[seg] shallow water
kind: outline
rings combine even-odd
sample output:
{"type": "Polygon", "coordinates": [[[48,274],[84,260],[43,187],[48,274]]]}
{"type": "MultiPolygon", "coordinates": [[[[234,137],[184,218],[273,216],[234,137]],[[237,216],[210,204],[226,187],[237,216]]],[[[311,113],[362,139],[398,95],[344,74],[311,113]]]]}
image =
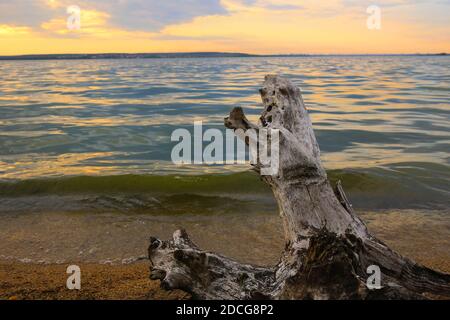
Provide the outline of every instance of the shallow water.
{"type": "MultiPolygon", "coordinates": [[[[149,236],[156,236],[168,240],[174,231],[182,226],[202,249],[215,251],[243,262],[265,265],[275,265],[284,247],[283,233],[280,219],[274,211],[256,214],[247,212],[243,208],[229,214],[214,213],[208,214],[161,215],[131,215],[104,213],[98,214],[73,213],[4,214],[0,226],[0,261],[35,263],[84,263],[89,262],[111,264],[131,263],[146,257],[149,236]]],[[[450,245],[450,216],[448,212],[436,211],[392,210],[390,211],[362,212],[361,216],[368,224],[370,230],[394,249],[405,255],[418,261],[426,263],[433,261],[433,266],[448,271],[450,260],[450,253],[448,249],[450,245]]]]}

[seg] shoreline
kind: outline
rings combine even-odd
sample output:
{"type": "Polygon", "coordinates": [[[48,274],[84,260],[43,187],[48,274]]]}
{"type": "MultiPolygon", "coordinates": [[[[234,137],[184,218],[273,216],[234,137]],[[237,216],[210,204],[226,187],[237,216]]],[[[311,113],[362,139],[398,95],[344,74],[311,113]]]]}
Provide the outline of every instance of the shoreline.
{"type": "MultiPolygon", "coordinates": [[[[0,259],[0,300],[84,300],[113,300],[144,299],[156,300],[189,299],[189,295],[181,291],[167,292],[160,288],[159,281],[149,280],[149,261],[145,259],[128,264],[119,264],[124,256],[144,256],[148,246],[148,235],[157,235],[164,239],[171,238],[172,232],[181,227],[185,227],[199,246],[208,250],[232,257],[238,261],[260,265],[275,265],[284,246],[280,235],[282,231],[278,214],[246,214],[242,212],[233,214],[154,216],[138,215],[107,215],[47,214],[4,216],[0,231],[0,253],[18,258],[30,257],[33,262],[24,263],[14,259],[0,259]],[[78,265],[81,269],[81,291],[71,291],[66,288],[67,275],[66,270],[69,265],[78,265]],[[118,264],[100,263],[107,258],[118,264]],[[36,263],[45,256],[49,263],[36,263]],[[229,242],[238,244],[230,247],[229,242]],[[79,234],[73,230],[83,230],[79,234]]],[[[398,253],[437,271],[450,273],[450,261],[448,232],[450,225],[448,212],[430,212],[414,210],[396,210],[384,212],[361,212],[360,217],[365,221],[371,232],[398,253]]]]}
{"type": "MultiPolygon", "coordinates": [[[[81,261],[79,257],[60,263],[55,262],[43,263],[26,263],[15,260],[0,259],[0,300],[163,300],[190,299],[189,294],[179,290],[168,292],[161,289],[159,280],[149,280],[149,261],[144,259],[128,264],[116,264],[81,261]],[[65,272],[69,265],[78,265],[81,270],[81,290],[68,290],[65,285],[69,275],[65,272]]],[[[406,212],[374,213],[361,214],[361,216],[375,235],[398,253],[434,270],[450,274],[450,256],[448,250],[448,227],[450,226],[447,214],[440,216],[408,211],[406,212]]],[[[240,261],[256,264],[275,265],[284,245],[278,237],[281,231],[279,226],[274,229],[269,218],[276,219],[276,216],[258,216],[250,219],[246,224],[244,220],[230,220],[229,216],[201,221],[190,217],[177,216],[177,225],[190,225],[189,230],[199,245],[213,251],[233,257],[240,261]],[[228,226],[242,225],[248,233],[248,225],[254,225],[256,220],[269,220],[258,227],[259,233],[248,234],[250,238],[240,238],[242,242],[248,243],[257,239],[258,245],[231,247],[225,244],[231,239],[238,240],[237,235],[223,230],[229,230],[228,226]],[[220,229],[224,233],[222,238],[218,239],[217,243],[211,243],[212,235],[217,233],[220,229]],[[263,230],[268,237],[263,239],[259,236],[263,230]],[[214,227],[216,223],[220,228],[214,227]]],[[[168,234],[156,232],[167,239],[176,228],[175,224],[159,221],[158,226],[168,234]]],[[[121,249],[127,253],[138,244],[143,253],[147,246],[147,237],[138,237],[136,244],[121,249]]],[[[114,252],[120,251],[120,234],[109,235],[114,239],[114,252]]],[[[145,228],[132,231],[140,234],[156,234],[149,229],[145,228]]],[[[104,224],[111,225],[109,223],[94,222],[90,220],[90,225],[104,224]]],[[[242,237],[244,230],[234,230],[242,237]]],[[[31,238],[19,238],[26,243],[31,238]]],[[[57,249],[58,254],[67,243],[57,249]]],[[[86,244],[86,239],[82,238],[80,243],[86,244]]],[[[129,235],[130,229],[126,228],[125,233],[129,235]]],[[[28,251],[33,249],[27,243],[28,251]]],[[[36,230],[36,220],[32,229],[36,230]]],[[[22,231],[25,224],[20,223],[22,231]]],[[[68,224],[73,226],[74,220],[68,224]]],[[[88,225],[82,225],[81,230],[88,225]]],[[[127,241],[129,245],[134,241],[127,241]]]]}
{"type": "MultiPolygon", "coordinates": [[[[82,272],[81,283],[81,290],[67,290],[66,285],[67,275],[66,272],[67,264],[40,264],[0,261],[0,300],[185,300],[190,299],[190,295],[180,290],[166,291],[160,287],[160,280],[149,280],[149,261],[142,261],[131,264],[121,265],[113,265],[89,263],[78,264],[82,272]]],[[[450,261],[444,257],[438,257],[430,258],[424,257],[417,260],[425,266],[443,272],[450,273],[450,261]]]]}

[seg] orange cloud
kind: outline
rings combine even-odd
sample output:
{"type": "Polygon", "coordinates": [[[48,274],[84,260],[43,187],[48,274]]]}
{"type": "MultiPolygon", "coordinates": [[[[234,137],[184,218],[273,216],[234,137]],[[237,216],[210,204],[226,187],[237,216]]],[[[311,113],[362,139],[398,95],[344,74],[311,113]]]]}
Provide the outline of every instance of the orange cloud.
{"type": "Polygon", "coordinates": [[[63,36],[79,38],[79,39],[84,41],[88,38],[105,39],[106,38],[119,40],[126,42],[132,39],[139,38],[148,39],[156,35],[156,33],[139,31],[131,31],[119,28],[110,24],[110,19],[111,17],[109,13],[91,9],[82,9],[80,12],[80,23],[81,21],[80,29],[74,30],[70,30],[67,26],[67,17],[61,18],[56,18],[41,24],[41,29],[47,33],[63,36]]]}
{"type": "Polygon", "coordinates": [[[49,7],[53,9],[56,8],[60,7],[63,5],[59,2],[61,1],[55,0],[44,0],[45,4],[49,7]]]}
{"type": "Polygon", "coordinates": [[[3,25],[0,25],[0,37],[13,37],[30,34],[32,30],[28,27],[22,26],[13,26],[5,24],[1,24],[3,25]]]}
{"type": "Polygon", "coordinates": [[[81,28],[78,30],[70,30],[67,26],[67,17],[61,18],[56,18],[41,24],[41,28],[47,32],[54,33],[60,35],[76,34],[81,35],[89,35],[102,36],[108,33],[108,27],[107,22],[110,17],[108,13],[98,11],[94,10],[81,10],[81,28]]]}

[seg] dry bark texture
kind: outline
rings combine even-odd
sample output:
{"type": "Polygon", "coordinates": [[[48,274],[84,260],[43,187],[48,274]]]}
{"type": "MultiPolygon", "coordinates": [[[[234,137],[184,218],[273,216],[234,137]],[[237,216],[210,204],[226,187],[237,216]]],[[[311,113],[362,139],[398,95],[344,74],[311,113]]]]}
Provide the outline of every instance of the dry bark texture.
{"type": "MultiPolygon", "coordinates": [[[[429,296],[429,294],[450,297],[450,275],[437,272],[419,265],[397,254],[369,233],[365,225],[352,209],[339,182],[333,191],[320,159],[320,151],[309,116],[299,89],[286,79],[273,75],[268,75],[260,92],[264,109],[257,125],[250,123],[240,108],[235,108],[225,120],[225,126],[235,130],[238,136],[246,140],[245,131],[255,129],[279,130],[279,173],[273,176],[261,175],[262,179],[270,186],[277,201],[284,227],[285,249],[277,265],[269,268],[243,264],[215,253],[202,251],[189,238],[184,230],[176,230],[172,240],[164,241],[151,237],[148,251],[151,264],[151,279],[161,279],[161,286],[167,290],[182,289],[198,299],[421,299],[429,296]],[[378,265],[381,271],[381,289],[369,289],[366,282],[369,275],[366,271],[369,265],[378,265]]],[[[258,161],[253,168],[259,173],[262,165],[258,161]]]]}

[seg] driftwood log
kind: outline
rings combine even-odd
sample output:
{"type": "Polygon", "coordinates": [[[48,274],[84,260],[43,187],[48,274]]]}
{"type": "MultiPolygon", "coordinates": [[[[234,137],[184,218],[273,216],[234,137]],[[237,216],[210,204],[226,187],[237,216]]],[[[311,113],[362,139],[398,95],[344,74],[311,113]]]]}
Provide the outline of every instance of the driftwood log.
{"type": "MultiPolygon", "coordinates": [[[[423,299],[437,296],[450,297],[450,275],[431,270],[397,254],[382,242],[371,235],[365,225],[355,213],[347,199],[340,184],[333,190],[320,159],[320,152],[308,113],[301,96],[300,90],[289,81],[278,76],[268,75],[260,92],[264,108],[258,125],[252,124],[246,118],[241,108],[235,108],[225,120],[225,125],[232,129],[279,129],[279,173],[273,176],[261,175],[262,180],[270,186],[277,201],[284,228],[285,247],[278,264],[272,267],[260,267],[241,263],[215,253],[203,251],[192,242],[184,230],[176,230],[171,240],[164,241],[151,237],[148,252],[151,265],[151,279],[160,279],[163,289],[183,289],[197,299],[423,299]],[[381,288],[374,289],[367,285],[367,268],[372,265],[378,266],[381,271],[381,288]]],[[[258,173],[260,168],[257,162],[253,167],[258,173]]]]}

